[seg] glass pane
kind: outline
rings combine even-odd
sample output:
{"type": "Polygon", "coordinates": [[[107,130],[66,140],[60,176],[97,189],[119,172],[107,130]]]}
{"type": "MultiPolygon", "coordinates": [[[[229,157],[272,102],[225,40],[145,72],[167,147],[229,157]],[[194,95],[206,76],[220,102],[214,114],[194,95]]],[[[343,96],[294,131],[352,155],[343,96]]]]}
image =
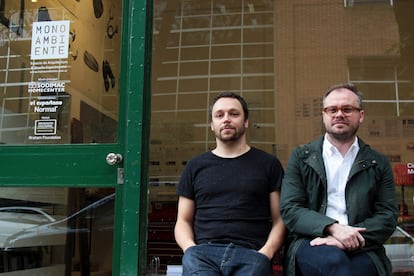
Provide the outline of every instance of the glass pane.
{"type": "Polygon", "coordinates": [[[121,17],[122,1],[96,1],[90,2],[65,0],[61,1],[45,0],[40,1],[26,0],[3,0],[0,7],[0,142],[7,144],[57,144],[80,143],[113,143],[117,141],[118,102],[119,78],[121,17]]]}
{"type": "Polygon", "coordinates": [[[49,188],[0,188],[0,227],[1,231],[0,238],[0,273],[13,272],[23,275],[70,275],[74,273],[101,273],[98,275],[111,275],[112,267],[112,250],[114,215],[114,191],[110,189],[85,189],[79,188],[75,189],[49,188]]]}
{"type": "MultiPolygon", "coordinates": [[[[186,0],[177,1],[155,0],[154,5],[153,55],[151,88],[152,100],[149,178],[155,180],[150,187],[150,203],[163,202],[160,206],[176,206],[175,186],[187,161],[191,158],[214,147],[215,141],[209,123],[208,107],[212,99],[219,91],[230,90],[240,94],[245,98],[250,108],[248,139],[250,144],[276,155],[286,165],[293,148],[321,136],[325,132],[321,120],[322,95],[329,86],[339,83],[350,82],[355,83],[363,95],[365,119],[358,132],[360,138],[388,157],[391,162],[413,163],[414,145],[414,26],[412,22],[413,1],[364,0],[360,1],[332,1],[316,0],[311,2],[299,0],[281,1],[255,0],[249,1],[223,0],[194,1],[186,0]]],[[[153,251],[149,242],[149,258],[160,257],[160,271],[164,272],[168,266],[182,263],[176,257],[182,253],[169,247],[164,250],[153,251]]],[[[168,212],[159,212],[166,220],[149,215],[149,223],[157,222],[172,231],[173,213],[175,209],[171,207],[168,212]]],[[[405,189],[405,196],[411,225],[410,234],[413,235],[414,205],[412,201],[414,189],[405,189]]],[[[173,246],[175,242],[173,236],[159,236],[166,245],[173,246]]],[[[395,271],[404,271],[404,267],[396,267],[395,271]]],[[[154,241],[158,235],[149,235],[154,241]]],[[[397,189],[400,199],[404,195],[397,189]]]]}
{"type": "Polygon", "coordinates": [[[396,100],[396,91],[393,83],[363,83],[358,85],[358,87],[361,91],[365,91],[364,96],[364,101],[368,101],[372,100],[373,101],[377,100],[394,101],[396,100]]]}
{"type": "Polygon", "coordinates": [[[272,2],[259,0],[248,2],[229,0],[199,1],[161,1],[154,1],[153,67],[152,92],[150,179],[150,204],[148,238],[148,254],[150,270],[154,271],[154,263],[159,260],[159,272],[164,273],[168,266],[180,264],[182,252],[175,243],[172,230],[175,222],[177,198],[175,194],[176,184],[187,161],[195,155],[214,146],[214,137],[210,128],[208,110],[210,102],[219,91],[230,90],[243,94],[251,108],[251,116],[249,138],[255,146],[274,152],[275,127],[274,104],[274,24],[274,11],[272,2]]]}
{"type": "Polygon", "coordinates": [[[400,100],[411,101],[414,99],[414,88],[413,84],[409,83],[403,83],[399,85],[398,89],[399,93],[398,95],[400,100]]]}

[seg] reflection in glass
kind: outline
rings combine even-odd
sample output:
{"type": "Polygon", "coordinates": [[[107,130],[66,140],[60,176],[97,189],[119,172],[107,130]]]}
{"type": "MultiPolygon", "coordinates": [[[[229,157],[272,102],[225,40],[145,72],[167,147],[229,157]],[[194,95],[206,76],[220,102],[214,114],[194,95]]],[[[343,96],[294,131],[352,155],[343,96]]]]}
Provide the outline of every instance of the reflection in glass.
{"type": "MultiPolygon", "coordinates": [[[[162,201],[175,202],[174,186],[187,161],[195,155],[214,147],[214,138],[209,127],[208,106],[215,94],[223,90],[231,90],[244,95],[251,109],[249,120],[249,143],[277,155],[285,165],[293,148],[319,136],[325,131],[321,122],[322,93],[333,83],[354,82],[363,94],[365,115],[364,123],[359,130],[360,137],[376,149],[387,155],[391,162],[412,162],[414,146],[414,30],[412,22],[413,1],[364,0],[310,1],[295,0],[285,1],[256,0],[248,1],[220,0],[194,1],[184,0],[178,1],[156,0],[154,4],[154,21],[152,71],[152,105],[150,179],[150,202],[162,201]]],[[[168,260],[160,258],[161,264],[167,264],[168,260]]],[[[410,204],[410,213],[414,213],[414,205],[410,204]]]]}
{"type": "Polygon", "coordinates": [[[81,188],[73,189],[51,188],[2,188],[0,202],[0,227],[1,231],[0,238],[0,273],[7,272],[19,271],[19,275],[32,275],[40,273],[51,273],[48,275],[63,275],[77,271],[84,273],[100,272],[104,275],[111,275],[112,263],[112,243],[114,216],[114,194],[112,189],[85,189],[81,188]]]}

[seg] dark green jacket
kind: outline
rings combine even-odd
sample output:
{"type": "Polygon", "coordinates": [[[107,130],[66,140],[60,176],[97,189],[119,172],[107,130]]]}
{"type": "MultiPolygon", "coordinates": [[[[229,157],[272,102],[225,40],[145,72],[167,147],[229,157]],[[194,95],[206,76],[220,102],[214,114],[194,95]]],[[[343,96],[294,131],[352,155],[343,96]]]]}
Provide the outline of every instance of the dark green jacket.
{"type": "MultiPolygon", "coordinates": [[[[393,232],[397,223],[398,215],[397,199],[391,165],[385,156],[372,149],[359,138],[360,149],[353,164],[349,175],[345,193],[349,226],[364,227],[368,230],[362,234],[367,244],[363,250],[368,252],[380,275],[386,276],[391,275],[391,264],[385,253],[383,244],[393,232]]],[[[295,253],[303,238],[310,239],[324,236],[324,228],[337,221],[324,215],[327,207],[327,181],[322,154],[323,136],[320,139],[299,147],[294,150],[287,165],[281,191],[281,214],[288,231],[287,243],[285,245],[285,252],[284,269],[285,275],[295,275],[295,253]]]]}

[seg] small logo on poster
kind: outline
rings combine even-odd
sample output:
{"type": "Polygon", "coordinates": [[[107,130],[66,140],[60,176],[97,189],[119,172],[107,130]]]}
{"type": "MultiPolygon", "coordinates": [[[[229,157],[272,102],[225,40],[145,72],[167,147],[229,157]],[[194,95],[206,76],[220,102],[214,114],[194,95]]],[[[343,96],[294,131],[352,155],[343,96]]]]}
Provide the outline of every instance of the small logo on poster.
{"type": "Polygon", "coordinates": [[[51,21],[33,22],[32,32],[31,55],[31,60],[44,59],[53,59],[68,58],[69,44],[69,35],[70,21],[66,20],[62,21],[51,21]]]}
{"type": "Polygon", "coordinates": [[[37,135],[54,135],[56,134],[56,130],[57,120],[55,119],[43,119],[39,120],[35,120],[35,127],[34,134],[37,135]]]}

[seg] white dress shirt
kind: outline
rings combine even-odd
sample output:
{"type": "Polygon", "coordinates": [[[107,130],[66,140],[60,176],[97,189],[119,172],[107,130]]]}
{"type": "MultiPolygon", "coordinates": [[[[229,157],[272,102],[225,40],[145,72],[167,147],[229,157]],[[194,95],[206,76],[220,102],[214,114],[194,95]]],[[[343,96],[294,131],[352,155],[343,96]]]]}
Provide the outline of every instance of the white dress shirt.
{"type": "Polygon", "coordinates": [[[338,149],[329,142],[325,133],[325,138],[323,144],[323,157],[327,179],[327,193],[328,197],[326,215],[337,220],[339,224],[348,225],[348,220],[345,197],[345,190],[350,170],[359,150],[358,140],[356,137],[354,142],[349,149],[345,156],[342,156],[338,149]]]}

